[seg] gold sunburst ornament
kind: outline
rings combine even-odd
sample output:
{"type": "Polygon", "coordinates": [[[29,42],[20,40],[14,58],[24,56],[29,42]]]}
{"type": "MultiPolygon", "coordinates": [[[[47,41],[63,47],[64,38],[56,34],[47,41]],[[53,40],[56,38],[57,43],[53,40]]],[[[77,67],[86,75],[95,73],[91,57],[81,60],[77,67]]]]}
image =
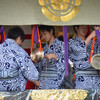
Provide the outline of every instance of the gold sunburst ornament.
{"type": "Polygon", "coordinates": [[[75,17],[79,10],[78,6],[81,4],[81,0],[38,0],[40,5],[42,6],[42,13],[49,19],[53,21],[60,21],[58,20],[64,21],[62,22],[68,21],[75,17]]]}

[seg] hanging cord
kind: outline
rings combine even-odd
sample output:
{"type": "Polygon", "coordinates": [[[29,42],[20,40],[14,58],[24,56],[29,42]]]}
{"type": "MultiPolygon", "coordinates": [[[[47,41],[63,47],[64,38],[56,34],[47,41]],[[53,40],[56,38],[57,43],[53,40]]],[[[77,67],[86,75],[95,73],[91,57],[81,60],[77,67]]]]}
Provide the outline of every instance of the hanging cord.
{"type": "Polygon", "coordinates": [[[6,32],[4,30],[3,24],[0,30],[0,41],[1,43],[1,39],[3,43],[7,38],[6,32]]]}
{"type": "Polygon", "coordinates": [[[96,40],[95,36],[93,39],[91,51],[90,56],[89,62],[91,62],[91,58],[92,58],[94,51],[94,50],[95,38],[96,40]]]}
{"type": "Polygon", "coordinates": [[[0,35],[0,44],[1,42],[1,33],[0,35]]]}
{"type": "Polygon", "coordinates": [[[35,28],[37,29],[38,37],[39,46],[39,50],[42,51],[43,49],[41,43],[39,32],[38,26],[35,27],[33,24],[32,30],[32,34],[31,41],[31,47],[30,51],[32,52],[33,48],[34,38],[34,32],[35,28]]]}
{"type": "Polygon", "coordinates": [[[5,31],[3,31],[4,41],[6,40],[6,36],[5,31]]]}
{"type": "Polygon", "coordinates": [[[39,50],[42,51],[43,49],[41,43],[39,32],[38,25],[37,27],[38,37],[39,47],[40,45],[39,50]]]}
{"type": "Polygon", "coordinates": [[[30,51],[31,53],[33,49],[34,37],[34,32],[35,26],[33,25],[32,29],[32,33],[31,42],[31,46],[30,51]]]}
{"type": "Polygon", "coordinates": [[[67,26],[63,26],[63,33],[64,43],[65,55],[65,76],[67,77],[69,73],[68,70],[68,44],[67,31],[67,26]]]}

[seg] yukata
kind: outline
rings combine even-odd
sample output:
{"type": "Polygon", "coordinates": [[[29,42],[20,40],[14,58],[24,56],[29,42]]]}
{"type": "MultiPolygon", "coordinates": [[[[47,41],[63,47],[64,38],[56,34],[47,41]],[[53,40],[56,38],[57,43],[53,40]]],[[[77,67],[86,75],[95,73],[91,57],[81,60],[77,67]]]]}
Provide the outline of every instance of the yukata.
{"type": "Polygon", "coordinates": [[[23,49],[18,45],[17,45],[15,41],[11,39],[7,39],[6,41],[1,44],[0,45],[0,91],[24,91],[26,86],[27,79],[31,81],[38,80],[38,72],[31,60],[30,58],[24,49],[23,49]]]}
{"type": "MultiPolygon", "coordinates": [[[[69,42],[69,50],[68,55],[69,53],[69,59],[74,63],[75,73],[76,74],[75,87],[77,89],[100,89],[100,78],[99,71],[93,68],[88,60],[89,60],[90,56],[91,49],[92,45],[92,39],[90,42],[86,48],[86,46],[84,41],[82,40],[77,36],[76,35],[75,39],[70,39],[69,42]]],[[[96,40],[95,42],[94,47],[94,54],[96,54],[100,52],[98,48],[98,44],[96,40]]]]}
{"type": "Polygon", "coordinates": [[[43,49],[44,53],[44,56],[51,53],[56,54],[57,58],[57,60],[53,59],[47,60],[44,58],[43,59],[41,62],[37,63],[36,64],[37,67],[40,73],[40,79],[39,77],[40,85],[40,89],[59,89],[62,82],[64,78],[65,74],[65,61],[64,57],[65,59],[64,54],[64,42],[60,41],[56,38],[55,39],[49,47],[48,46],[48,42],[43,49]]]}

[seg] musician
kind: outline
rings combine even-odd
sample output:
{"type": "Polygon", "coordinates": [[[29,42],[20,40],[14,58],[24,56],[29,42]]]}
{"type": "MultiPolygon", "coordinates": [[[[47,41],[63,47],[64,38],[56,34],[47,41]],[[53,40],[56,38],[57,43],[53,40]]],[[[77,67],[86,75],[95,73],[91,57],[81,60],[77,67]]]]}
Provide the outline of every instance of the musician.
{"type": "Polygon", "coordinates": [[[41,25],[39,28],[40,34],[45,41],[46,42],[47,42],[44,48],[43,49],[45,58],[44,56],[43,60],[38,64],[38,62],[36,65],[39,70],[40,74],[40,87],[38,88],[43,89],[59,89],[64,78],[65,74],[65,66],[64,51],[64,42],[58,40],[55,36],[55,30],[53,26],[51,26],[41,25]]]}
{"type": "Polygon", "coordinates": [[[23,30],[19,27],[15,27],[11,29],[10,29],[8,33],[8,39],[4,42],[1,44],[0,45],[0,91],[24,91],[25,89],[27,79],[31,81],[37,86],[41,85],[40,84],[40,82],[36,80],[38,80],[38,72],[31,60],[27,53],[20,47],[21,44],[24,40],[24,34],[23,30]]]}
{"type": "MultiPolygon", "coordinates": [[[[76,25],[78,26],[74,26],[74,28],[77,34],[75,38],[74,39],[70,39],[69,42],[69,50],[68,55],[69,53],[69,59],[74,63],[75,73],[76,74],[75,87],[77,89],[100,89],[100,77],[97,70],[92,67],[89,61],[92,44],[92,40],[94,36],[95,37],[96,35],[95,30],[91,32],[91,34],[86,38],[87,33],[88,29],[88,26],[86,25],[76,25]]],[[[94,54],[96,54],[98,49],[98,45],[97,41],[95,41],[94,48],[94,54]]],[[[99,27],[95,27],[95,29],[100,29],[99,27]]]]}

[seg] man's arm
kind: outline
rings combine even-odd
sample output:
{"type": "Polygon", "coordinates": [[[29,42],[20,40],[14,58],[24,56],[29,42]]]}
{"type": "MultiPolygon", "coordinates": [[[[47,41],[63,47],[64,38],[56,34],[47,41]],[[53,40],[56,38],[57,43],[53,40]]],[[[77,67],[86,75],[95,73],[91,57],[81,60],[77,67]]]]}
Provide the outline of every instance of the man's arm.
{"type": "Polygon", "coordinates": [[[94,32],[93,30],[92,33],[86,38],[85,42],[86,46],[88,45],[92,38],[96,36],[95,29],[96,30],[100,30],[100,26],[94,26],[94,30],[95,28],[94,32]]]}
{"type": "Polygon", "coordinates": [[[39,86],[40,84],[40,82],[36,80],[38,80],[39,73],[36,68],[35,66],[28,55],[24,55],[26,56],[24,57],[21,67],[22,65],[21,69],[23,76],[28,80],[33,82],[35,84],[33,85],[39,86]]]}

